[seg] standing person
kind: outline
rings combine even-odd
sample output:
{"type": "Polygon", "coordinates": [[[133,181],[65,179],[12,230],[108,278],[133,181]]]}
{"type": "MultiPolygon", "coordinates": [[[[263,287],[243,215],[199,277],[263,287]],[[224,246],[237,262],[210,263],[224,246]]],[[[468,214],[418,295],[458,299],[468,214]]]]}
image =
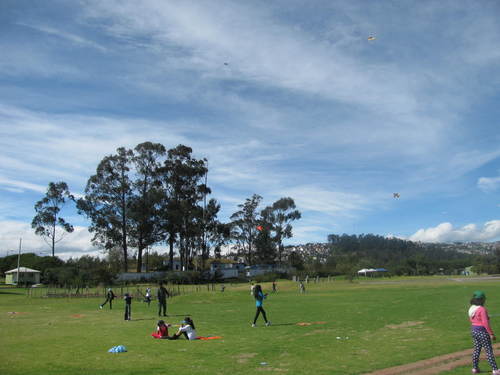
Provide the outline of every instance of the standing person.
{"type": "Polygon", "coordinates": [[[471,305],[468,312],[470,323],[471,321],[471,333],[473,340],[474,348],[472,356],[472,373],[475,374],[480,373],[479,366],[479,359],[481,350],[484,346],[486,353],[488,362],[492,369],[492,375],[500,375],[500,371],[497,366],[491,342],[497,340],[489,324],[489,318],[487,310],[484,306],[486,299],[484,292],[480,291],[475,291],[470,302],[471,305]]]}
{"type": "Polygon", "coordinates": [[[125,293],[124,295],[125,305],[125,309],[124,320],[131,320],[131,307],[132,297],[129,293],[125,293]]]}
{"type": "Polygon", "coordinates": [[[272,291],[273,293],[277,292],[277,286],[276,281],[273,281],[272,286],[272,291]]]}
{"type": "Polygon", "coordinates": [[[300,293],[305,293],[305,287],[302,281],[301,281],[299,285],[300,291],[300,293]]]}
{"type": "Polygon", "coordinates": [[[185,317],[185,319],[181,322],[181,326],[177,332],[172,336],[167,339],[171,340],[175,340],[179,338],[182,334],[189,340],[195,340],[198,338],[195,330],[195,326],[193,320],[189,317],[185,317]]]}
{"type": "Polygon", "coordinates": [[[251,282],[250,291],[250,295],[253,296],[254,294],[254,292],[255,286],[253,282],[251,282]]]}
{"type": "Polygon", "coordinates": [[[163,311],[163,316],[167,316],[166,312],[167,308],[167,297],[171,297],[168,291],[163,285],[164,284],[160,282],[159,287],[157,292],[158,304],[159,307],[158,316],[161,316],[163,311]]]}
{"type": "Polygon", "coordinates": [[[262,291],[261,286],[257,284],[254,289],[254,297],[256,302],[256,306],[257,308],[252,327],[256,327],[256,322],[259,315],[261,312],[265,322],[266,326],[272,325],[271,324],[271,322],[267,320],[266,314],[264,309],[263,308],[263,300],[268,297],[267,296],[267,292],[265,295],[262,291]]]}
{"type": "Polygon", "coordinates": [[[109,306],[111,310],[112,308],[112,302],[115,297],[115,296],[111,288],[108,288],[106,296],[106,300],[99,306],[101,310],[105,304],[109,302],[109,306]]]}
{"type": "Polygon", "coordinates": [[[146,292],[144,302],[145,302],[149,305],[147,306],[150,307],[151,299],[151,289],[148,287],[146,290],[146,292]]]}
{"type": "Polygon", "coordinates": [[[225,286],[223,283],[221,286],[221,292],[223,293],[225,290],[225,286]]]}

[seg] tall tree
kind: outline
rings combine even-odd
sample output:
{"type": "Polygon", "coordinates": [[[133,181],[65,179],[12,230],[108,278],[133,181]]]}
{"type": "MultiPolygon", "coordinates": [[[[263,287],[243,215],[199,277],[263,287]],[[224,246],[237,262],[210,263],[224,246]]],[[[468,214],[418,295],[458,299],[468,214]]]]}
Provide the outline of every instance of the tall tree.
{"type": "Polygon", "coordinates": [[[67,184],[63,182],[54,183],[50,182],[45,196],[39,201],[34,206],[36,214],[32,221],[32,227],[37,235],[41,236],[51,247],[53,258],[55,255],[55,244],[63,239],[65,234],[73,232],[74,230],[73,226],[65,221],[60,215],[61,210],[68,201],[74,201],[74,197],[69,191],[67,184]]]}
{"type": "Polygon", "coordinates": [[[214,253],[219,252],[220,254],[221,247],[229,241],[230,235],[230,225],[222,223],[217,219],[217,215],[221,207],[221,205],[214,199],[210,199],[206,207],[204,215],[204,228],[203,233],[204,237],[202,247],[202,255],[203,267],[210,256],[210,252],[213,248],[214,253]]]}
{"type": "Polygon", "coordinates": [[[161,223],[160,219],[161,205],[163,192],[161,180],[162,166],[162,158],[166,155],[166,150],[164,146],[158,143],[145,142],[138,145],[134,148],[134,154],[131,160],[134,167],[134,178],[131,184],[132,190],[132,194],[130,208],[131,227],[130,232],[130,245],[137,248],[137,272],[141,272],[143,251],[148,247],[153,245],[161,240],[161,223]]]}
{"type": "Polygon", "coordinates": [[[263,211],[271,224],[272,222],[272,228],[275,234],[274,239],[278,248],[278,261],[280,265],[281,263],[284,249],[283,240],[293,236],[291,222],[301,218],[301,213],[296,208],[294,200],[289,197],[285,197],[278,200],[264,210],[263,211]]]}
{"type": "Polygon", "coordinates": [[[262,200],[262,196],[255,194],[250,198],[246,199],[245,203],[238,205],[239,210],[232,214],[230,218],[232,228],[231,233],[231,237],[237,242],[240,252],[242,252],[248,264],[252,265],[254,260],[253,257],[256,236],[258,231],[257,227],[259,223],[258,213],[257,209],[262,200]]]}
{"type": "Polygon", "coordinates": [[[123,252],[124,272],[128,272],[128,240],[131,223],[129,212],[132,200],[132,183],[129,175],[133,155],[132,151],[122,147],[117,149],[117,154],[104,157],[97,167],[96,174],[90,177],[85,188],[85,197],[78,200],[77,205],[79,212],[84,214],[92,221],[88,231],[94,234],[92,242],[96,245],[107,250],[112,250],[118,242],[123,252]]]}
{"type": "Polygon", "coordinates": [[[207,170],[205,160],[196,159],[192,157],[192,149],[184,145],[179,145],[172,149],[168,150],[167,158],[164,164],[163,183],[166,192],[164,203],[164,223],[168,238],[169,248],[170,268],[173,264],[174,244],[178,244],[182,267],[188,268],[193,258],[196,245],[200,246],[199,240],[202,232],[203,210],[200,204],[205,196],[210,193],[210,189],[202,182],[207,170]]]}
{"type": "Polygon", "coordinates": [[[264,264],[275,264],[277,252],[276,249],[277,245],[275,236],[273,236],[274,226],[274,218],[272,209],[270,207],[266,207],[261,211],[259,220],[258,221],[255,243],[255,257],[258,262],[264,264]]]}

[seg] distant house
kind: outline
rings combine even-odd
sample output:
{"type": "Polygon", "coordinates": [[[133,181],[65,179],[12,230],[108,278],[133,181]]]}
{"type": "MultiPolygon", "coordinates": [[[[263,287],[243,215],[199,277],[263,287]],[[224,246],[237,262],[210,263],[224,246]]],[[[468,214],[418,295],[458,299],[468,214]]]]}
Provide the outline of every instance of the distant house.
{"type": "Polygon", "coordinates": [[[371,276],[380,274],[388,272],[388,270],[384,268],[375,268],[365,269],[367,268],[357,271],[358,275],[371,276]]]}
{"type": "MultiPolygon", "coordinates": [[[[176,259],[174,259],[173,262],[173,271],[182,271],[181,264],[180,260],[176,259]]],[[[170,265],[170,261],[171,260],[167,259],[163,262],[164,266],[168,266],[170,265]]],[[[169,269],[170,271],[170,266],[169,269]]]]}
{"type": "Polygon", "coordinates": [[[254,277],[255,276],[264,274],[269,273],[289,273],[295,271],[294,267],[263,264],[264,265],[257,265],[247,266],[246,269],[246,276],[250,278],[254,277]]]}
{"type": "Polygon", "coordinates": [[[213,275],[217,272],[222,276],[220,277],[224,279],[233,278],[237,278],[239,275],[239,273],[245,271],[245,264],[241,263],[226,263],[212,262],[210,266],[210,274],[213,275]]]}
{"type": "Polygon", "coordinates": [[[7,284],[40,284],[40,271],[32,269],[25,267],[19,267],[19,272],[17,268],[5,272],[6,277],[5,282],[7,284]],[[17,279],[19,275],[19,280],[17,279]]]}
{"type": "Polygon", "coordinates": [[[122,273],[118,274],[116,280],[120,282],[134,282],[144,280],[150,281],[153,280],[161,280],[165,277],[166,273],[167,272],[158,271],[154,271],[156,272],[140,272],[142,273],[130,272],[122,273]]]}

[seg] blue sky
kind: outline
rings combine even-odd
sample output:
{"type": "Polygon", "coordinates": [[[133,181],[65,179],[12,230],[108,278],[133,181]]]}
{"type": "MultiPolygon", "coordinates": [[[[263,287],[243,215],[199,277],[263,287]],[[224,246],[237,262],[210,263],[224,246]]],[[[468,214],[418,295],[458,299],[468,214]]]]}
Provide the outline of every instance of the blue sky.
{"type": "MultiPolygon", "coordinates": [[[[223,208],[220,218],[225,221],[243,200],[256,192],[264,197],[264,206],[286,195],[294,198],[303,218],[295,224],[293,243],[324,241],[329,233],[373,233],[426,241],[492,241],[500,238],[500,104],[500,23],[500,4],[496,1],[292,1],[111,1],[33,1],[5,0],[0,3],[0,255],[17,248],[19,237],[23,237],[24,249],[48,252],[48,248],[30,229],[34,203],[42,197],[50,181],[66,181],[73,192],[79,195],[101,159],[121,146],[132,147],[144,141],[159,142],[170,148],[182,143],[192,147],[196,156],[209,159],[209,184],[223,208]]],[[[69,208],[65,217],[78,228],[58,245],[62,256],[96,252],[90,244],[85,221],[69,208]]]]}

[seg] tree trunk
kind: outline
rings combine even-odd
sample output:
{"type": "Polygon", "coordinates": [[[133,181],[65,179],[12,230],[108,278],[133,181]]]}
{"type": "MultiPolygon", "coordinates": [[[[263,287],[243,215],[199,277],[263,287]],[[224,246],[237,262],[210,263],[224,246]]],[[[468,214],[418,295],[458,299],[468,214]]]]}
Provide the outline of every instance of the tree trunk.
{"type": "Polygon", "coordinates": [[[52,257],[55,257],[55,236],[56,224],[55,221],[52,229],[52,257]]]}
{"type": "Polygon", "coordinates": [[[174,255],[174,237],[171,233],[169,236],[169,267],[172,272],[174,269],[173,261],[174,255]]]}

